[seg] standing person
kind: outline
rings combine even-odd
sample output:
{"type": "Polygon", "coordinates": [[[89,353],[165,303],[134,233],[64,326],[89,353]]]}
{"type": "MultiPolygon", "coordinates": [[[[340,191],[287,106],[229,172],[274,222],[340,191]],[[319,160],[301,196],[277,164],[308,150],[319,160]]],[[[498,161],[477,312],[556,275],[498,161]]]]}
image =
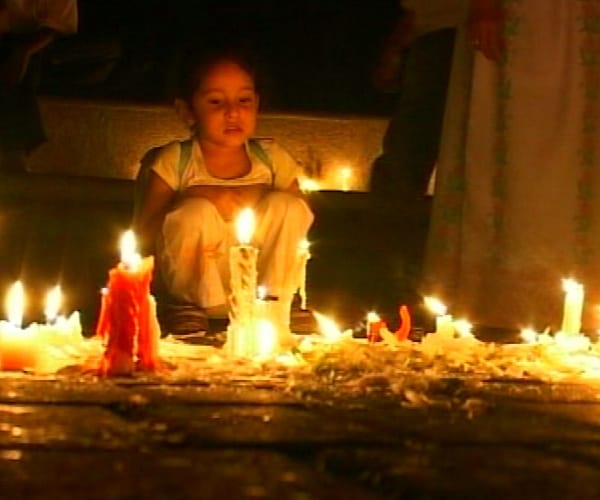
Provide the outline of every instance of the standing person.
{"type": "Polygon", "coordinates": [[[600,3],[592,0],[473,0],[465,3],[453,65],[434,200],[431,231],[429,237],[424,292],[437,294],[457,313],[467,314],[478,325],[514,330],[527,326],[560,327],[563,296],[560,279],[573,277],[586,286],[585,328],[599,328],[593,309],[600,303],[600,130],[600,32],[596,28],[600,18],[600,3]]]}
{"type": "Polygon", "coordinates": [[[206,327],[206,315],[226,315],[229,290],[228,263],[229,247],[236,241],[232,223],[242,208],[252,206],[257,216],[257,225],[252,242],[259,250],[258,265],[258,283],[265,286],[269,294],[290,303],[298,284],[298,245],[304,239],[313,220],[312,212],[302,198],[298,182],[299,167],[295,160],[275,141],[252,139],[256,125],[259,101],[253,67],[242,52],[227,48],[210,51],[184,59],[182,78],[175,101],[176,110],[192,131],[191,140],[187,143],[173,142],[156,152],[134,221],[134,228],[148,248],[156,242],[160,272],[173,303],[164,316],[169,333],[192,333],[206,327]]]}
{"type": "Polygon", "coordinates": [[[382,152],[373,165],[370,189],[375,196],[397,195],[403,203],[412,202],[424,196],[437,156],[452,56],[455,20],[453,14],[454,8],[451,4],[442,11],[430,12],[408,0],[400,0],[398,20],[392,32],[387,36],[374,72],[374,84],[380,91],[394,93],[396,98],[394,109],[383,139],[382,152]]]}
{"type": "Polygon", "coordinates": [[[36,95],[40,66],[39,56],[57,37],[76,33],[78,25],[78,13],[76,0],[0,0],[0,170],[24,171],[25,156],[44,142],[46,138],[39,111],[36,95]]]}
{"type": "Polygon", "coordinates": [[[411,304],[419,301],[418,289],[421,277],[424,251],[432,200],[425,194],[437,158],[451,64],[457,12],[457,0],[440,1],[435,3],[412,0],[400,0],[398,4],[398,16],[394,28],[385,40],[373,75],[374,85],[383,92],[393,93],[395,99],[393,111],[382,142],[382,152],[373,164],[370,182],[370,198],[374,224],[382,225],[375,234],[387,234],[386,240],[380,248],[386,269],[394,269],[394,273],[386,273],[385,278],[378,281],[378,302],[391,302],[379,306],[389,310],[392,317],[396,316],[396,302],[399,298],[411,304]],[[392,255],[388,250],[391,246],[397,249],[392,255]]]}

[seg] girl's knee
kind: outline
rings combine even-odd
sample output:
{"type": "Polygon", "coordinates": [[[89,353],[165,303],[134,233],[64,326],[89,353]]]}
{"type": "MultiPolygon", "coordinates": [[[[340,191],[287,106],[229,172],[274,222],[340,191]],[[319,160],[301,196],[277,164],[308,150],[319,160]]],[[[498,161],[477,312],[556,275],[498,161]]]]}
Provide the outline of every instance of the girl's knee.
{"type": "Polygon", "coordinates": [[[207,222],[212,221],[216,221],[220,217],[214,204],[207,199],[199,198],[193,198],[183,202],[173,210],[166,215],[164,225],[165,227],[176,226],[186,231],[191,231],[206,226],[207,222]]]}
{"type": "Polygon", "coordinates": [[[266,212],[267,211],[293,221],[304,221],[311,222],[314,218],[312,211],[306,202],[300,197],[287,192],[275,191],[268,194],[263,201],[266,212]]]}

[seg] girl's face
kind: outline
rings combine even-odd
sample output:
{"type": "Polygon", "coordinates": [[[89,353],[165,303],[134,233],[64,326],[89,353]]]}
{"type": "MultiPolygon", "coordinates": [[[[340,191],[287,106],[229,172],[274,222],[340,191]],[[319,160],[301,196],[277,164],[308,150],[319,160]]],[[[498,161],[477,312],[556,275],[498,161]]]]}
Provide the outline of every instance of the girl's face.
{"type": "Polygon", "coordinates": [[[255,131],[259,98],[256,93],[252,76],[235,62],[224,61],[217,64],[210,69],[194,94],[190,106],[190,111],[196,123],[198,138],[201,142],[211,143],[218,146],[233,147],[242,145],[255,131]]]}

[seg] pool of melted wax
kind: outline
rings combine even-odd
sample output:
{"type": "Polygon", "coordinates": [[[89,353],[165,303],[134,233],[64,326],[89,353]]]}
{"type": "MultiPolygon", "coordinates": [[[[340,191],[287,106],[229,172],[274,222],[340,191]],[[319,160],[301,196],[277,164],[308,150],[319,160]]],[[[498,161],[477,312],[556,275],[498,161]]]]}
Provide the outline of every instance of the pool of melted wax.
{"type": "Polygon", "coordinates": [[[162,365],[155,373],[136,372],[131,376],[105,380],[99,377],[96,369],[104,351],[102,343],[94,337],[76,344],[47,350],[44,362],[36,373],[2,372],[1,378],[21,377],[61,381],[66,384],[77,383],[160,386],[191,386],[227,388],[237,391],[264,390],[307,400],[311,399],[352,404],[352,399],[373,396],[390,397],[408,407],[424,407],[433,406],[463,409],[468,412],[477,412],[482,403],[472,396],[484,387],[490,387],[495,383],[508,383],[517,388],[521,382],[595,385],[600,382],[600,346],[587,342],[574,343],[568,349],[548,336],[533,344],[499,344],[482,342],[473,337],[442,337],[436,334],[426,335],[420,342],[398,341],[387,334],[383,342],[369,344],[363,339],[355,339],[348,330],[334,342],[319,335],[298,335],[296,349],[269,359],[242,359],[228,357],[223,349],[208,346],[192,345],[168,337],[160,341],[159,350],[162,365]]]}

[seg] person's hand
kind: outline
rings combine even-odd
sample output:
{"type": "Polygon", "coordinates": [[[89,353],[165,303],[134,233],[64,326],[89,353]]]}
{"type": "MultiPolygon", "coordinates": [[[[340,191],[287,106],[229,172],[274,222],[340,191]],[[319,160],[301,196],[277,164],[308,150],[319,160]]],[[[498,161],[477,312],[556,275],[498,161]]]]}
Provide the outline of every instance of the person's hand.
{"type": "Polygon", "coordinates": [[[469,19],[469,31],[471,43],[474,49],[482,52],[485,57],[493,61],[498,61],[504,52],[504,41],[502,32],[503,26],[503,17],[501,8],[498,0],[472,0],[469,19]]]}

